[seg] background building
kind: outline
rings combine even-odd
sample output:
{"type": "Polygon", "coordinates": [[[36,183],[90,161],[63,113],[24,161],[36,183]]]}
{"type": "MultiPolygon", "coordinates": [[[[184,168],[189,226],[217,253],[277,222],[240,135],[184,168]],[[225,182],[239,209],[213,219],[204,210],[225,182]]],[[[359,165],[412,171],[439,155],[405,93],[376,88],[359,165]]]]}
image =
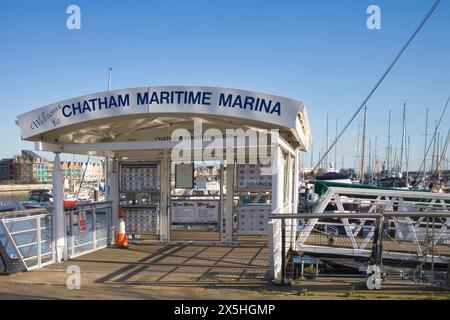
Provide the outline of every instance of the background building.
{"type": "MultiPolygon", "coordinates": [[[[13,158],[8,158],[0,160],[0,182],[5,183],[48,183],[52,182],[52,177],[53,163],[33,152],[28,150],[22,150],[21,155],[18,155],[13,158]]],[[[79,184],[84,175],[84,182],[89,183],[96,184],[103,181],[104,177],[103,166],[102,162],[85,162],[63,161],[61,163],[63,175],[68,185],[74,186],[79,184]]]]}

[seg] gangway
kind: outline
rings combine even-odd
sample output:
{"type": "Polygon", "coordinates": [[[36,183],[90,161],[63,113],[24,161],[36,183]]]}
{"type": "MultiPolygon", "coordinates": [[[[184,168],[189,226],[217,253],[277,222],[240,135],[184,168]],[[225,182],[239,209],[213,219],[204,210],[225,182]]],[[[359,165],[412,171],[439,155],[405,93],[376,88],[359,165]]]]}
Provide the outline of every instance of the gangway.
{"type": "Polygon", "coordinates": [[[450,220],[450,195],[441,193],[419,192],[404,190],[393,190],[359,189],[340,187],[329,187],[327,191],[319,200],[313,212],[318,217],[302,215],[307,221],[299,231],[296,240],[297,250],[304,252],[356,256],[369,256],[375,231],[375,219],[384,217],[383,241],[384,245],[383,258],[406,260],[422,260],[431,259],[430,251],[434,246],[435,262],[447,262],[450,255],[450,246],[448,245],[450,220]],[[321,221],[328,221],[342,227],[344,232],[340,235],[333,235],[334,244],[329,246],[325,235],[319,235],[316,231],[316,226],[320,225],[321,221]],[[338,208],[332,212],[325,210],[331,202],[338,208]],[[345,210],[344,206],[348,204],[356,205],[356,210],[345,210]],[[335,214],[341,215],[334,218],[335,214]],[[425,223],[426,227],[420,226],[425,223]]]}
{"type": "Polygon", "coordinates": [[[273,213],[269,218],[273,234],[280,238],[279,234],[285,234],[285,238],[278,239],[270,253],[274,254],[273,261],[281,261],[272,272],[276,279],[284,276],[282,271],[289,253],[306,254],[313,256],[369,260],[374,257],[374,238],[377,228],[380,232],[379,242],[380,259],[385,262],[391,261],[404,264],[429,264],[446,266],[450,260],[450,195],[441,193],[423,192],[404,190],[394,190],[336,187],[328,187],[315,206],[312,213],[286,214],[273,213]],[[298,225],[295,233],[278,230],[284,225],[298,225]]]}

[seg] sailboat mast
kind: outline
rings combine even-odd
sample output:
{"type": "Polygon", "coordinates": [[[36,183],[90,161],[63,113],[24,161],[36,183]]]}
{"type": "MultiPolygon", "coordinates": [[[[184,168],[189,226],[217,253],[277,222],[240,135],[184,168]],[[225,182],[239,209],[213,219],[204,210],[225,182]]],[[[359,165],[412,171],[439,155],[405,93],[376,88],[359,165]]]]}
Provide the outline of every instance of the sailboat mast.
{"type": "Polygon", "coordinates": [[[431,170],[429,171],[433,172],[434,170],[435,158],[436,146],[436,142],[437,126],[437,122],[436,120],[435,127],[435,133],[433,137],[433,149],[431,165],[431,170]]]}
{"type": "Polygon", "coordinates": [[[403,155],[406,142],[406,124],[405,120],[406,116],[406,101],[403,106],[402,123],[402,135],[400,151],[400,174],[404,173],[403,172],[403,155]]]}
{"type": "MultiPolygon", "coordinates": [[[[326,126],[326,150],[328,150],[329,134],[329,114],[327,111],[326,126]]],[[[328,168],[328,154],[326,154],[325,157],[325,170],[329,169],[328,168]]]]}
{"type": "Polygon", "coordinates": [[[362,142],[361,152],[360,173],[360,180],[362,184],[364,180],[364,168],[365,144],[366,129],[367,121],[367,106],[365,106],[364,109],[364,121],[363,125],[362,142]]]}
{"type": "MultiPolygon", "coordinates": [[[[377,135],[375,135],[375,143],[374,152],[373,169],[371,170],[375,171],[375,165],[377,168],[377,172],[378,170],[377,157],[377,135]]],[[[372,178],[373,180],[374,176],[372,173],[372,178]]],[[[378,176],[378,171],[377,173],[378,176]]]]}
{"type": "Polygon", "coordinates": [[[430,109],[426,108],[426,115],[425,126],[424,151],[424,158],[423,163],[424,161],[423,174],[423,180],[425,184],[426,176],[426,163],[427,149],[427,145],[428,127],[428,116],[429,110],[430,109]]]}
{"type": "MultiPolygon", "coordinates": [[[[441,134],[439,131],[437,136],[436,143],[436,171],[437,173],[439,169],[438,166],[439,160],[440,146],[441,134]]],[[[436,178],[437,180],[437,175],[436,178]]]]}
{"type": "Polygon", "coordinates": [[[357,139],[356,154],[354,162],[355,174],[355,178],[356,176],[356,169],[358,165],[359,154],[360,150],[360,123],[358,126],[357,137],[357,139]]]}
{"type": "Polygon", "coordinates": [[[398,147],[398,142],[396,142],[395,145],[394,153],[394,157],[393,162],[394,168],[397,168],[398,170],[398,153],[397,155],[398,147]]]}
{"type": "Polygon", "coordinates": [[[108,83],[108,91],[112,90],[111,89],[112,72],[112,67],[109,67],[108,83]]]}
{"type": "MultiPolygon", "coordinates": [[[[445,144],[442,143],[442,139],[441,142],[441,153],[439,157],[439,159],[436,170],[436,177],[439,177],[439,173],[441,169],[442,161],[444,161],[444,170],[445,168],[445,157],[447,150],[449,142],[450,136],[450,128],[447,133],[447,138],[446,136],[445,144]]],[[[443,136],[442,137],[443,139],[443,136]]]]}
{"type": "Polygon", "coordinates": [[[369,159],[368,160],[368,173],[370,176],[372,180],[373,178],[373,172],[372,163],[371,146],[371,139],[369,139],[369,142],[368,147],[369,145],[368,155],[369,159]]]}
{"type": "MultiPolygon", "coordinates": [[[[322,162],[319,163],[319,168],[321,168],[322,170],[323,164],[323,159],[322,162]]],[[[321,155],[322,147],[321,150],[319,152],[319,159],[321,159],[321,155]]]]}
{"type": "Polygon", "coordinates": [[[336,117],[335,137],[335,141],[336,141],[334,148],[334,163],[336,173],[337,171],[337,161],[338,163],[337,156],[337,147],[338,143],[337,142],[338,126],[338,120],[336,117]]]}
{"type": "Polygon", "coordinates": [[[407,139],[406,150],[406,169],[405,167],[406,175],[406,185],[408,188],[409,184],[409,159],[410,153],[409,155],[410,149],[410,137],[409,135],[407,139]]]}
{"type": "Polygon", "coordinates": [[[391,110],[389,110],[388,128],[388,138],[387,155],[387,164],[386,168],[388,176],[389,176],[390,166],[391,145],[391,110]]]}

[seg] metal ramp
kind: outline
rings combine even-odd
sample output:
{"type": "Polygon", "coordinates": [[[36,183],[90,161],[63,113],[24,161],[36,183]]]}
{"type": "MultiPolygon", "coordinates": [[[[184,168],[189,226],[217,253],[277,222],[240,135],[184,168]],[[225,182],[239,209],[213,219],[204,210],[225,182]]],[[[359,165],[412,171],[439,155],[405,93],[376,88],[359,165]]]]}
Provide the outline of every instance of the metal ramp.
{"type": "Polygon", "coordinates": [[[0,275],[7,275],[19,272],[23,270],[21,265],[20,265],[16,259],[12,259],[6,251],[1,241],[0,242],[0,275]]]}
{"type": "Polygon", "coordinates": [[[384,219],[384,226],[382,231],[383,245],[383,258],[397,260],[430,261],[446,263],[450,260],[450,195],[437,193],[394,190],[361,189],[340,187],[329,187],[327,191],[318,202],[312,215],[304,215],[305,223],[299,228],[295,242],[297,251],[309,253],[361,257],[367,257],[371,254],[376,222],[377,219],[384,219]]]}
{"type": "Polygon", "coordinates": [[[409,265],[434,269],[434,267],[445,268],[450,260],[450,194],[391,189],[367,189],[360,186],[351,188],[330,186],[316,204],[312,213],[285,213],[273,212],[269,217],[269,248],[270,274],[273,279],[286,279],[286,270],[290,254],[307,255],[319,257],[363,260],[372,265],[379,265],[380,261],[397,265],[409,265]]]}

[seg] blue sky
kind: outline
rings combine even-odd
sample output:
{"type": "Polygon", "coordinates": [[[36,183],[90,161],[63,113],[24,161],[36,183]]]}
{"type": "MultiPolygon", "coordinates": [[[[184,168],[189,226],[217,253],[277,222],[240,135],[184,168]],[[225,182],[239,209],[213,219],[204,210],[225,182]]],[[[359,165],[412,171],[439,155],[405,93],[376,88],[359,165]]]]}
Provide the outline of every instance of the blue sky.
{"type": "MultiPolygon", "coordinates": [[[[33,149],[33,144],[21,141],[19,129],[14,122],[16,116],[30,110],[59,100],[105,90],[107,85],[107,66],[113,66],[112,89],[150,85],[193,84],[241,88],[281,95],[302,100],[307,106],[314,142],[314,157],[317,161],[319,149],[325,146],[326,113],[329,112],[331,134],[337,117],[341,125],[346,122],[431,6],[435,0],[419,0],[265,1],[248,0],[206,1],[10,1],[0,0],[0,136],[1,141],[0,158],[8,157],[24,148],[33,149]],[[71,3],[81,7],[81,30],[67,30],[66,25],[66,9],[71,3]],[[382,30],[370,30],[366,28],[367,8],[371,3],[381,7],[382,30]]],[[[369,109],[368,137],[373,141],[378,136],[378,154],[384,159],[386,144],[388,110],[392,108],[392,124],[393,144],[400,143],[402,104],[407,99],[407,129],[411,139],[411,167],[417,166],[422,159],[426,107],[430,108],[430,126],[438,117],[450,92],[450,2],[444,0],[368,104],[369,109]]],[[[345,134],[338,150],[338,161],[344,154],[346,167],[354,165],[356,150],[356,130],[362,119],[361,115],[345,134]]],[[[450,122],[450,109],[442,123],[441,134],[446,135],[450,122]]]]}

